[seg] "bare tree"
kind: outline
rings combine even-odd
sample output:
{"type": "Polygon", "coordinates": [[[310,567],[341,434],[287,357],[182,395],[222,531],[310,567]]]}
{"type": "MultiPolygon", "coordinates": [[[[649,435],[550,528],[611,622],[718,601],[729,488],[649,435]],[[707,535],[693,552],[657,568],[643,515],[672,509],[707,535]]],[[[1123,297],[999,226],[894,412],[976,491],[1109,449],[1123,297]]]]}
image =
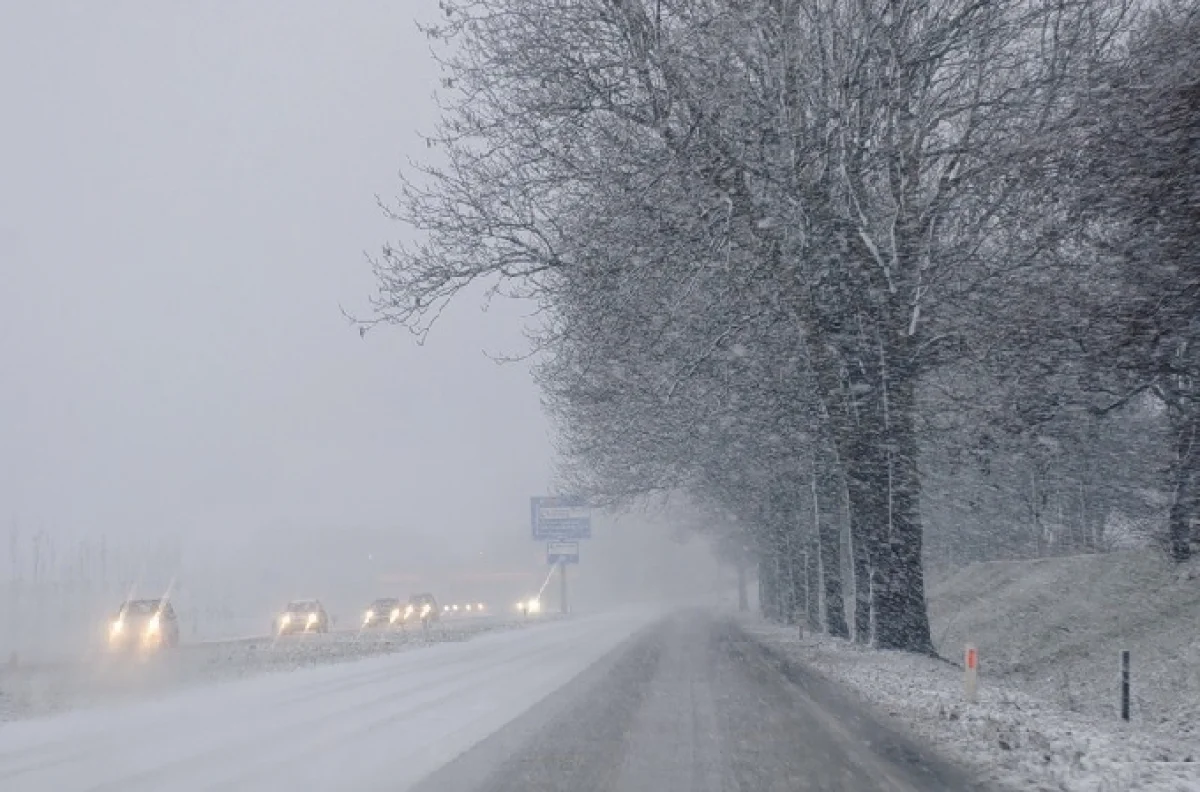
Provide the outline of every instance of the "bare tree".
{"type": "Polygon", "coordinates": [[[828,506],[844,490],[853,547],[867,564],[879,646],[933,652],[925,606],[919,456],[923,417],[918,387],[931,373],[964,357],[977,321],[968,302],[977,286],[1007,275],[1015,258],[1032,269],[1062,236],[1061,213],[1042,213],[1030,198],[1045,185],[1041,165],[1054,159],[1056,139],[1076,123],[1065,96],[1111,55],[1125,17],[1120,0],[1043,3],[757,0],[735,4],[676,0],[477,0],[460,5],[445,2],[446,26],[429,32],[453,43],[443,62],[452,93],[440,130],[430,140],[445,162],[416,168],[392,213],[422,235],[416,244],[386,249],[378,264],[377,318],[425,334],[447,301],[472,280],[538,301],[545,317],[533,337],[544,358],[538,375],[559,425],[567,477],[582,488],[619,499],[667,489],[710,490],[739,514],[760,560],[760,574],[787,617],[797,600],[797,559],[818,537],[828,600],[840,598],[828,506]]]}

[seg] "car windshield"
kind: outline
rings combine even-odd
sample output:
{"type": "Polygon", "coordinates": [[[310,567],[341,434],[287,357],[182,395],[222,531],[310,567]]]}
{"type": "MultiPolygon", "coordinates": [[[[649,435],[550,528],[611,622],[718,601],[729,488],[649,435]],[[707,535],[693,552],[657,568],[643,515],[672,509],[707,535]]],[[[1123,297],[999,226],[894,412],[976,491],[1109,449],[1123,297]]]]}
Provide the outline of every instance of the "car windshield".
{"type": "Polygon", "coordinates": [[[139,600],[126,602],[119,611],[129,616],[149,616],[159,612],[162,603],[157,600],[139,600]]]}
{"type": "Polygon", "coordinates": [[[370,607],[374,609],[387,609],[394,608],[399,604],[397,599],[380,599],[373,602],[370,607]]]}
{"type": "Polygon", "coordinates": [[[288,604],[285,609],[287,612],[298,613],[310,613],[320,611],[319,603],[312,601],[293,601],[288,604]]]}

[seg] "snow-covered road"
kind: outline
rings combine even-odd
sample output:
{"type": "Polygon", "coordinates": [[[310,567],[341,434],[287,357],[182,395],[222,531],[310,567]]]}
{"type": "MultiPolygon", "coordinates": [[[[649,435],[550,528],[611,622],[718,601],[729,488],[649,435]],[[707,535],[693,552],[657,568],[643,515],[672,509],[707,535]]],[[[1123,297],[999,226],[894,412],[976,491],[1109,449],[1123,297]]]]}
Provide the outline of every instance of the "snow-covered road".
{"type": "Polygon", "coordinates": [[[694,610],[665,615],[635,611],[561,620],[403,653],[192,688],[140,703],[0,725],[0,790],[7,792],[201,792],[335,790],[350,792],[551,792],[580,789],[613,792],[779,792],[799,790],[854,792],[963,792],[984,788],[908,736],[897,733],[826,681],[780,663],[730,621],[694,610]]]}
{"type": "Polygon", "coordinates": [[[482,635],[468,642],[445,643],[412,652],[192,688],[149,701],[0,725],[0,788],[8,792],[102,792],[232,790],[402,790],[491,734],[579,674],[654,618],[651,613],[628,612],[532,626],[525,629],[482,635]]]}
{"type": "Polygon", "coordinates": [[[114,655],[94,647],[80,655],[51,662],[23,662],[17,666],[0,665],[0,721],[26,719],[81,708],[115,704],[159,695],[191,686],[313,666],[363,659],[372,656],[426,648],[432,643],[465,641],[487,632],[526,627],[522,619],[486,618],[455,620],[435,627],[427,634],[420,630],[340,631],[325,635],[301,635],[276,638],[266,635],[185,643],[175,649],[150,655],[114,655]]]}
{"type": "Polygon", "coordinates": [[[558,792],[563,789],[611,792],[969,792],[986,788],[910,737],[892,730],[850,696],[799,667],[784,667],[730,622],[698,612],[679,612],[604,659],[517,720],[420,783],[415,792],[558,792]]]}

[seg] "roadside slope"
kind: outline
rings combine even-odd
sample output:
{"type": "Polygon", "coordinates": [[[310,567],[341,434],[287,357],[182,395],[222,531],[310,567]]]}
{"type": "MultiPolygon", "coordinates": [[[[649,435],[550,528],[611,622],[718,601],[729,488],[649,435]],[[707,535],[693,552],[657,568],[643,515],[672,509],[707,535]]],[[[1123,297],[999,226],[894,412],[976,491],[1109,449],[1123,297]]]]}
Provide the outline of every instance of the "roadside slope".
{"type": "Polygon", "coordinates": [[[1167,728],[1176,738],[1200,735],[1200,563],[1180,567],[1151,550],[1034,560],[973,564],[930,588],[929,600],[934,639],[942,655],[957,660],[968,641],[979,646],[982,679],[1002,679],[1067,710],[1103,717],[1116,717],[1118,653],[1123,649],[1131,650],[1133,671],[1132,718],[1139,725],[1167,728]]]}

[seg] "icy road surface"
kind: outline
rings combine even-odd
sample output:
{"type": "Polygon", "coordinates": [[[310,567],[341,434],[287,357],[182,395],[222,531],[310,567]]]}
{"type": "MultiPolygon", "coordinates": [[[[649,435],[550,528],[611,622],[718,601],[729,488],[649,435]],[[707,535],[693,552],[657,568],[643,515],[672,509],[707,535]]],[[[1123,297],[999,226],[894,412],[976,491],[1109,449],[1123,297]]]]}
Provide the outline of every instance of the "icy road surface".
{"type": "Polygon", "coordinates": [[[182,688],[280,671],[355,660],[416,649],[424,650],[430,644],[468,640],[485,632],[525,627],[519,619],[485,618],[456,620],[436,626],[427,634],[417,629],[358,632],[352,629],[323,635],[259,636],[183,643],[179,647],[151,655],[123,654],[117,655],[94,649],[74,658],[50,662],[23,662],[15,667],[0,663],[0,721],[32,718],[80,708],[117,704],[162,695],[182,688]]]}
{"type": "Polygon", "coordinates": [[[878,726],[836,691],[811,679],[797,686],[731,623],[693,612],[659,620],[647,612],[627,612],[551,623],[401,654],[208,686],[129,706],[6,724],[0,727],[0,787],[4,792],[270,790],[548,792],[552,790],[615,790],[619,792],[822,790],[964,791],[974,788],[907,740],[878,726]]]}
{"type": "Polygon", "coordinates": [[[731,623],[696,613],[678,614],[632,640],[526,714],[420,784],[417,792],[558,792],[562,790],[603,790],[607,792],[848,792],[968,792],[983,788],[908,738],[887,729],[837,689],[798,668],[783,669],[731,623]]]}
{"type": "Polygon", "coordinates": [[[439,644],[422,650],[199,687],[144,702],[0,725],[0,790],[7,792],[135,791],[190,792],[202,790],[340,790],[402,790],[507,723],[598,660],[654,618],[648,613],[624,613],[550,623],[481,636],[471,641],[439,644]]]}

